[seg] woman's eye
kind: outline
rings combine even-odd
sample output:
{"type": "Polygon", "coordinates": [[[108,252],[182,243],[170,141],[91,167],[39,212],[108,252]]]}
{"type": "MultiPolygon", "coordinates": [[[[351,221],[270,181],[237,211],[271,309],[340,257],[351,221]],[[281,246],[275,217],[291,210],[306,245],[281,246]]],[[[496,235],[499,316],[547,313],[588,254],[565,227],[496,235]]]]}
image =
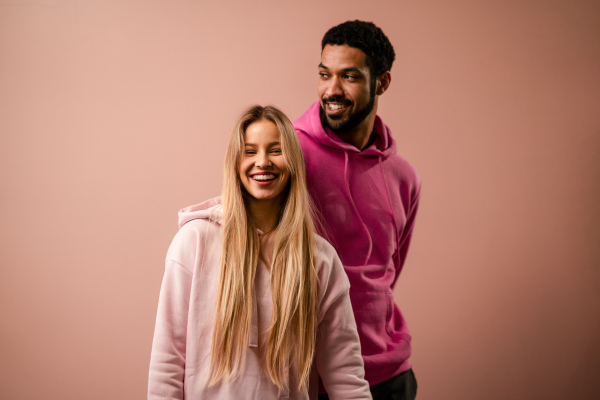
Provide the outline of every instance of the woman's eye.
{"type": "Polygon", "coordinates": [[[271,152],[275,154],[280,154],[282,153],[281,149],[272,149],[271,152]]]}

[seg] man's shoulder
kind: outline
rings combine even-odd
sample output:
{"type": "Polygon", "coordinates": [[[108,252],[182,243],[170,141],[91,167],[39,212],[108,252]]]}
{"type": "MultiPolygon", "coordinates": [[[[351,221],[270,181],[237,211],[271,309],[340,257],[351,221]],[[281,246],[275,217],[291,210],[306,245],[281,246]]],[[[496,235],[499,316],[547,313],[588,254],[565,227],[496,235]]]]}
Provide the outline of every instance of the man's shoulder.
{"type": "Polygon", "coordinates": [[[409,189],[409,191],[416,193],[420,192],[421,183],[421,179],[415,167],[403,157],[398,154],[393,154],[384,161],[382,167],[385,173],[387,179],[389,179],[388,183],[395,187],[405,187],[409,189]]]}
{"type": "Polygon", "coordinates": [[[418,184],[420,183],[420,179],[416,169],[412,164],[401,155],[402,149],[398,149],[398,145],[393,136],[392,135],[392,131],[378,115],[378,120],[376,123],[381,131],[385,131],[389,138],[390,143],[389,145],[392,150],[391,152],[384,156],[384,160],[383,167],[384,169],[388,168],[393,170],[394,174],[401,180],[406,180],[418,184]]]}
{"type": "Polygon", "coordinates": [[[404,170],[411,174],[417,175],[417,172],[415,167],[407,160],[401,155],[397,153],[391,155],[385,160],[388,160],[391,166],[404,170]]]}

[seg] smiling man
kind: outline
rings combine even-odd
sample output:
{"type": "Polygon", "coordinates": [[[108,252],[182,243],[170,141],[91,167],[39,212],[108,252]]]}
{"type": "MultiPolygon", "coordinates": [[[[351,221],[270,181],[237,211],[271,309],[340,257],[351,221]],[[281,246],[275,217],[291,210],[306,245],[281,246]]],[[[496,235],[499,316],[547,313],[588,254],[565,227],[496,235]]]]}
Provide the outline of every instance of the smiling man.
{"type": "MultiPolygon", "coordinates": [[[[393,290],[404,264],[409,246],[420,194],[420,180],[414,168],[396,152],[396,144],[390,130],[376,114],[380,97],[389,88],[391,81],[391,67],[396,55],[386,35],[372,23],[355,20],[343,23],[330,29],[323,38],[321,60],[318,69],[318,100],[294,123],[305,157],[309,189],[322,220],[320,231],[335,247],[343,263],[351,284],[350,294],[360,337],[365,370],[365,378],[369,381],[374,399],[415,399],[417,386],[410,361],[411,349],[411,338],[407,324],[393,297],[393,290]]],[[[326,388],[320,387],[319,400],[327,399],[326,388]]]]}

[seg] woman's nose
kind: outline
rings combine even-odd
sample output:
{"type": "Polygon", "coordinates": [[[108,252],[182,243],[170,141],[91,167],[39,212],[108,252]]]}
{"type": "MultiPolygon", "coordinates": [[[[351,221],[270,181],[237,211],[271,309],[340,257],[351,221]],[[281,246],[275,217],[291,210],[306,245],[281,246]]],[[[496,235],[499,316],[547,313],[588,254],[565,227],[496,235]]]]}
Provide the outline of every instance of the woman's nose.
{"type": "Polygon", "coordinates": [[[266,168],[270,166],[271,166],[271,162],[267,154],[265,153],[261,154],[260,154],[257,159],[256,166],[260,168],[266,168]]]}

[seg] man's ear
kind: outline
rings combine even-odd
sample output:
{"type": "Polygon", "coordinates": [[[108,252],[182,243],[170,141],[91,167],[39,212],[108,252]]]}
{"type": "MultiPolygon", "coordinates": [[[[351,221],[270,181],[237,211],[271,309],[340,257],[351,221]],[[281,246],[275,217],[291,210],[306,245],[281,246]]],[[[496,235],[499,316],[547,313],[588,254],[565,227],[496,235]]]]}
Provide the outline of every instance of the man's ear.
{"type": "Polygon", "coordinates": [[[377,80],[377,87],[376,94],[379,95],[383,94],[388,88],[391,82],[391,75],[390,71],[386,71],[379,76],[377,80]]]}

